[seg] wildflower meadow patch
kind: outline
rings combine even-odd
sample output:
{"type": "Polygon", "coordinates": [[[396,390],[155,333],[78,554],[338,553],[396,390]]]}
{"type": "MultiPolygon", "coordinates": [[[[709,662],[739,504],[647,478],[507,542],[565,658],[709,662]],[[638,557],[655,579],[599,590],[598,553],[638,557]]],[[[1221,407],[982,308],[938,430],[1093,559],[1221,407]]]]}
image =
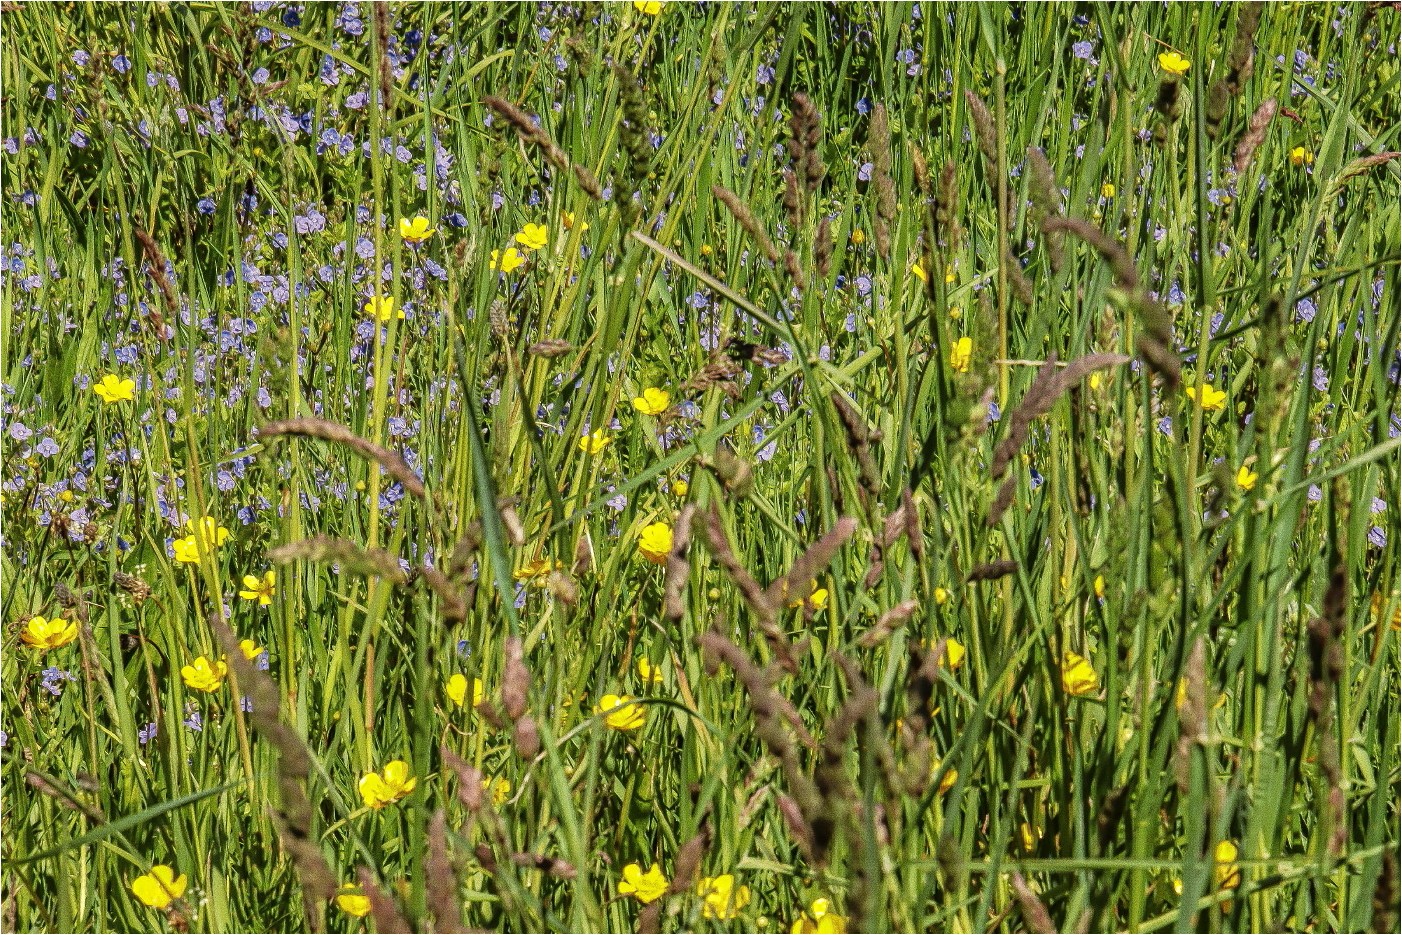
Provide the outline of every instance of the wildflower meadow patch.
{"type": "Polygon", "coordinates": [[[3,92],[0,656],[0,927],[43,932],[516,931],[713,932],[1396,931],[1399,884],[1399,14],[1395,3],[3,3],[3,92]]]}

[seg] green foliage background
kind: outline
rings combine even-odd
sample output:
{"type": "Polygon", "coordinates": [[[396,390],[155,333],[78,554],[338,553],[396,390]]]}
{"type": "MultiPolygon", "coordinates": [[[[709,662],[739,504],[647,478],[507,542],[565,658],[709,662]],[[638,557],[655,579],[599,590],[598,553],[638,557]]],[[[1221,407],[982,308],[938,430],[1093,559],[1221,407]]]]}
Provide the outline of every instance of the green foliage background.
{"type": "Polygon", "coordinates": [[[1269,4],[1254,35],[1253,68],[1233,94],[1220,89],[1246,7],[1238,4],[667,4],[653,17],[629,4],[395,4],[349,17],[343,4],[27,3],[3,12],[4,231],[3,920],[11,931],[355,931],[364,925],[515,930],[788,930],[815,898],[828,897],[850,930],[1359,930],[1396,925],[1398,814],[1398,14],[1387,4],[1269,4]],[[711,511],[740,564],[763,586],[847,516],[857,532],[811,575],[829,595],[820,610],[783,607],[774,638],[699,531],[711,511]],[[658,862],[670,878],[687,851],[702,877],[730,873],[753,894],[735,921],[708,919],[687,880],[647,911],[615,889],[624,864],[658,862]],[[1180,387],[1135,358],[1046,400],[1032,384],[1046,359],[1134,353],[1166,309],[1180,387]],[[481,678],[492,706],[525,683],[503,670],[508,636],[521,636],[540,751],[443,694],[450,675],[481,678]],[[407,455],[429,493],[420,499],[346,444],[257,435],[266,422],[316,416],[407,455]],[[270,653],[269,682],[249,671],[209,696],[184,686],[181,666],[223,653],[222,615],[270,653]],[[639,558],[638,530],[696,507],[678,619],[664,614],[665,569],[639,558]],[[821,119],[822,183],[784,202],[794,93],[807,93],[821,119]],[[768,670],[801,732],[697,645],[714,628],[762,667],[797,645],[793,670],[768,670]],[[1123,245],[1142,291],[1080,238],[1043,231],[1036,196],[1123,245]],[[388,809],[363,809],[356,781],[394,758],[408,761],[418,788],[388,809]],[[233,536],[195,566],[170,557],[181,517],[213,515],[233,536]],[[141,906],[129,882],[159,862],[188,875],[189,889],[168,913],[141,906]],[[82,620],[80,639],[42,654],[17,638],[30,615],[82,620]],[[501,806],[475,810],[444,749],[512,790],[501,806]],[[528,222],[547,226],[550,242],[507,276],[488,262],[528,222]],[[373,342],[363,309],[376,266],[405,316],[373,342]],[[645,698],[647,726],[612,732],[592,712],[605,693],[645,698]],[[385,900],[363,924],[328,903],[323,885],[357,881],[385,900]],[[519,105],[586,179],[520,137],[487,95],[519,105]],[[995,517],[994,449],[1021,424],[1010,508],[995,517]],[[712,188],[734,191],[786,257],[772,264],[712,188]],[[236,596],[242,576],[276,567],[277,595],[266,609],[236,596]],[[1099,689],[1073,697],[1060,680],[1064,653],[1087,657],[1099,689]],[[136,400],[104,407],[88,386],[109,372],[138,381],[136,400]],[[675,408],[661,421],[629,405],[648,385],[668,389],[675,408]],[[782,802],[816,779],[822,807],[786,822],[782,802]],[[420,249],[405,245],[395,222],[421,213],[438,229],[420,249]],[[828,860],[804,852],[802,825],[832,823],[828,860]],[[1239,848],[1234,893],[1211,857],[1220,840],[1239,848]],[[1043,149],[1060,191],[1038,191],[1027,149],[1043,149]],[[547,587],[511,575],[540,558],[561,566],[547,587]],[[384,549],[416,572],[401,578],[351,548],[384,549]],[[906,601],[910,616],[885,639],[862,639],[906,601]],[[967,373],[951,367],[949,349],[967,335],[975,348],[967,373]],[[931,659],[949,637],[967,650],[958,668],[931,659]],[[1171,48],[1193,64],[1176,80],[1156,60],[1171,48]],[[1228,394],[1220,412],[1190,402],[1208,384],[1228,394]],[[612,443],[592,456],[577,441],[602,426],[612,443]],[[889,114],[889,144],[871,133],[876,104],[889,114]],[[1252,115],[1270,98],[1281,110],[1253,134],[1252,115]],[[983,153],[971,95],[991,113],[983,153]],[[643,684],[638,656],[661,666],[662,682],[643,684]]]}

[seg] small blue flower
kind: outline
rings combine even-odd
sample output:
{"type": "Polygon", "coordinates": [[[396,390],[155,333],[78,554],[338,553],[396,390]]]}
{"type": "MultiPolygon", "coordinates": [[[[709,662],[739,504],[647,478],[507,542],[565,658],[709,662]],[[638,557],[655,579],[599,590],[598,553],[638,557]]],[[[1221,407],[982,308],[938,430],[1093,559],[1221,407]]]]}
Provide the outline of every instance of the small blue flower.
{"type": "Polygon", "coordinates": [[[71,673],[56,666],[50,666],[41,671],[42,678],[41,687],[54,696],[61,696],[64,682],[77,680],[71,673]]]}

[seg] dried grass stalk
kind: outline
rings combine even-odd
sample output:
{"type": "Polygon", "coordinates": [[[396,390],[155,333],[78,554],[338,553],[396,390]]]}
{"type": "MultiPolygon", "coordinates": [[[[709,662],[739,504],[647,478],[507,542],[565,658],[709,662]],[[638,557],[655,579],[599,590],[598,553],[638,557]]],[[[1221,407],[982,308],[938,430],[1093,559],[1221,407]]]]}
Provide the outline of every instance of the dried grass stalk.
{"type": "Polygon", "coordinates": [[[1000,560],[980,565],[975,567],[966,578],[966,582],[971,583],[988,580],[997,580],[1016,571],[1019,564],[1014,560],[1000,560]]]}
{"type": "Polygon", "coordinates": [[[1278,110],[1278,103],[1273,97],[1263,102],[1256,110],[1250,119],[1247,130],[1234,149],[1233,167],[1238,176],[1244,174],[1257,148],[1264,142],[1268,129],[1278,110]]]}
{"type": "Polygon", "coordinates": [[[394,901],[376,884],[373,873],[367,868],[361,867],[358,872],[358,878],[363,894],[369,898],[371,906],[370,914],[377,931],[383,933],[408,933],[412,931],[408,922],[400,912],[394,901]]]}
{"type": "Polygon", "coordinates": [[[865,648],[874,647],[889,637],[898,628],[903,625],[918,608],[918,602],[912,599],[904,601],[882,614],[874,626],[858,640],[859,645],[865,648]]]}
{"type": "Polygon", "coordinates": [[[1023,917],[1030,931],[1046,935],[1056,935],[1058,930],[1052,921],[1046,907],[1028,885],[1020,872],[1012,872],[1011,883],[1023,917]]]}
{"type": "Polygon", "coordinates": [[[1058,218],[1047,220],[1043,226],[1045,231],[1066,231],[1087,242],[1109,262],[1118,284],[1129,294],[1143,327],[1136,337],[1136,350],[1148,365],[1164,379],[1170,389],[1176,388],[1180,380],[1181,362],[1172,350],[1173,332],[1171,315],[1161,304],[1153,300],[1142,287],[1132,261],[1120,243],[1082,219],[1058,218]]]}
{"type": "Polygon", "coordinates": [[[689,573],[689,564],[686,557],[691,535],[691,526],[695,511],[695,505],[689,502],[682,509],[673,528],[673,542],[672,549],[667,558],[664,585],[664,613],[669,620],[680,620],[686,610],[681,596],[689,573]]]}
{"type": "Polygon", "coordinates": [[[858,523],[854,517],[841,517],[832,529],[806,550],[795,562],[786,574],[775,580],[765,591],[766,599],[773,607],[782,604],[788,594],[797,593],[798,589],[806,586],[835,556],[856,531],[858,523]]]}
{"type": "Polygon", "coordinates": [[[709,846],[711,835],[709,823],[704,820],[697,833],[681,845],[675,859],[673,877],[669,885],[668,893],[673,895],[689,892],[696,881],[705,853],[709,846]]]}
{"type": "Polygon", "coordinates": [[[995,449],[991,472],[994,477],[1001,476],[1027,439],[1032,421],[1049,413],[1059,397],[1091,372],[1125,364],[1130,358],[1117,354],[1094,354],[1080,357],[1063,368],[1056,367],[1056,356],[1052,353],[1040,369],[1033,383],[1018,406],[1011,414],[1009,432],[995,449]]]}
{"type": "Polygon", "coordinates": [[[398,453],[356,436],[351,430],[339,424],[316,418],[301,418],[266,423],[257,430],[259,438],[265,438],[289,435],[312,437],[345,445],[364,457],[379,464],[383,469],[402,485],[407,492],[421,499],[426,498],[426,491],[422,481],[398,453]]]}
{"type": "Polygon", "coordinates": [[[305,790],[311,767],[311,756],[302,738],[279,718],[279,691],[271,678],[242,653],[238,637],[219,611],[207,617],[211,630],[224,652],[238,687],[250,700],[249,720],[255,730],[278,751],[277,778],[280,808],[271,816],[284,848],[291,858],[301,884],[308,919],[316,918],[319,904],[331,898],[338,889],[338,881],[312,833],[313,808],[305,790]]]}
{"type": "Polygon", "coordinates": [[[367,549],[351,541],[325,536],[316,536],[272,549],[266,554],[274,564],[287,564],[300,560],[324,563],[336,563],[348,571],[366,576],[382,577],[397,585],[408,584],[408,578],[392,554],[382,549],[367,549]]]}
{"type": "Polygon", "coordinates": [[[463,598],[459,591],[445,575],[432,566],[424,565],[419,570],[420,578],[439,598],[442,603],[442,614],[447,620],[462,621],[467,618],[467,609],[463,598]]]}
{"type": "Polygon", "coordinates": [[[454,933],[463,931],[460,906],[457,895],[457,882],[447,846],[446,814],[440,807],[429,820],[427,839],[427,853],[424,865],[426,900],[428,907],[434,918],[434,931],[440,933],[454,933]]]}
{"type": "Polygon", "coordinates": [[[569,170],[570,161],[564,151],[555,144],[543,127],[537,126],[534,120],[517,106],[499,97],[492,95],[485,95],[483,101],[486,105],[509,123],[523,141],[537,148],[546,161],[561,171],[569,170]]]}
{"type": "Polygon", "coordinates": [[[712,185],[712,193],[730,212],[755,242],[765,257],[772,263],[778,263],[780,256],[778,250],[750,209],[735,193],[720,185],[712,185]]]}
{"type": "Polygon", "coordinates": [[[151,234],[138,227],[132,227],[133,236],[140,242],[150,264],[150,274],[161,292],[167,311],[174,316],[179,311],[179,300],[177,294],[166,273],[167,260],[151,234]]]}
{"type": "Polygon", "coordinates": [[[974,128],[974,135],[987,162],[991,179],[996,178],[998,161],[995,124],[992,116],[985,103],[971,90],[966,89],[965,96],[974,128]]]}
{"type": "Polygon", "coordinates": [[[514,721],[519,719],[525,714],[527,706],[527,695],[530,687],[531,675],[524,662],[523,642],[519,636],[512,636],[507,638],[505,646],[505,659],[502,683],[502,707],[507,717],[514,721]]]}

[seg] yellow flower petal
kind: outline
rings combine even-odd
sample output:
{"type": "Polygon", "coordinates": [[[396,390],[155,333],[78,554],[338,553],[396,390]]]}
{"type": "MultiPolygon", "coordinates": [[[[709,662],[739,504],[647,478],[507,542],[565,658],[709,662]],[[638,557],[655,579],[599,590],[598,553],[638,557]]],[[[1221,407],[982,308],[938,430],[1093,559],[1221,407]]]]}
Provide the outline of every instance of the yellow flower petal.
{"type": "Polygon", "coordinates": [[[646,560],[654,564],[664,564],[673,547],[673,532],[671,526],[664,522],[656,522],[645,527],[639,535],[638,542],[639,551],[646,560]]]}
{"type": "Polygon", "coordinates": [[[187,878],[185,874],[176,875],[170,867],[158,864],[153,866],[150,873],[138,877],[132,881],[131,888],[134,895],[146,906],[158,909],[165,909],[175,900],[183,895],[187,887],[187,878]]]}
{"type": "Polygon", "coordinates": [[[337,907],[349,915],[358,918],[368,915],[371,910],[371,901],[369,897],[360,892],[359,887],[354,884],[348,883],[342,885],[335,899],[337,907]]]}
{"type": "Polygon", "coordinates": [[[603,697],[593,710],[596,715],[602,715],[607,726],[617,731],[630,731],[639,729],[645,725],[647,716],[645,707],[634,702],[632,696],[607,694],[603,697]]]}
{"type": "Polygon", "coordinates": [[[664,390],[651,387],[644,390],[640,396],[633,398],[632,403],[634,409],[641,413],[651,416],[657,416],[665,413],[670,405],[670,394],[664,390]]]}

